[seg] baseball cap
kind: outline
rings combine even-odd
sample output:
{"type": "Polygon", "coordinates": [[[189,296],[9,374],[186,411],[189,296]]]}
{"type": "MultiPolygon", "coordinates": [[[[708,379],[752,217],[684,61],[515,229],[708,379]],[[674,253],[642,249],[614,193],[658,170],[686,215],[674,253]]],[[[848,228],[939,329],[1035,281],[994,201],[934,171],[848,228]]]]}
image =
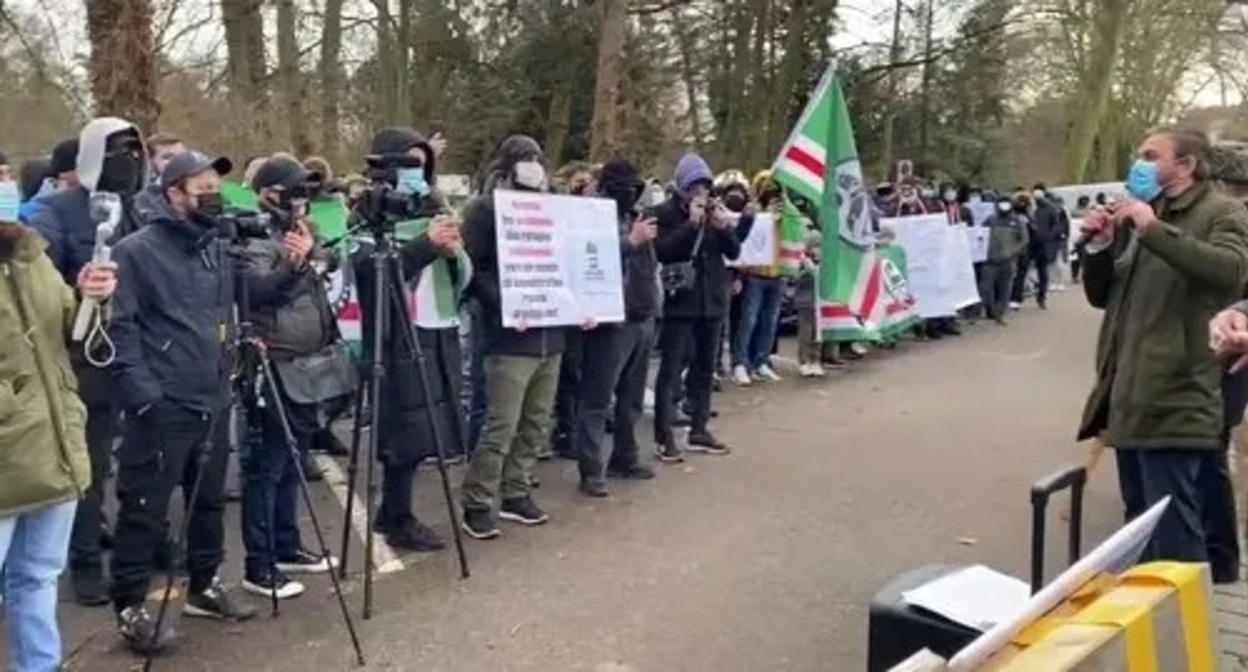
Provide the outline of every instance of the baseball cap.
{"type": "Polygon", "coordinates": [[[75,137],[58,143],[54,148],[51,154],[51,168],[54,177],[76,170],[77,162],[77,158],[79,151],[79,139],[75,137]]]}
{"type": "Polygon", "coordinates": [[[285,157],[278,156],[267,160],[261,165],[252,178],[252,188],[256,191],[267,188],[273,188],[292,189],[306,183],[319,183],[323,181],[323,177],[320,173],[309,170],[298,162],[285,157]]]}
{"type": "Polygon", "coordinates": [[[190,151],[179,154],[169,160],[160,176],[160,185],[172,186],[186,179],[203,173],[211,169],[222,175],[228,174],[234,168],[232,163],[227,157],[220,157],[212,158],[199,152],[190,151]]]}

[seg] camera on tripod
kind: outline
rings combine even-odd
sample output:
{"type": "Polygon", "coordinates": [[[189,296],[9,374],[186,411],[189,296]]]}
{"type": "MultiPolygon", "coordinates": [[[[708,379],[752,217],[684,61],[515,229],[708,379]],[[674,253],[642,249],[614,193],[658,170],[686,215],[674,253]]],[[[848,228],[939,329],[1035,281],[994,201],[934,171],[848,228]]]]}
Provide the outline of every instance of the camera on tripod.
{"type": "Polygon", "coordinates": [[[399,188],[397,176],[400,170],[423,170],[424,165],[419,158],[406,155],[375,155],[367,157],[369,185],[359,199],[355,212],[359,215],[361,226],[376,234],[392,234],[397,223],[410,220],[430,218],[447,212],[441,201],[429,194],[399,188]]]}

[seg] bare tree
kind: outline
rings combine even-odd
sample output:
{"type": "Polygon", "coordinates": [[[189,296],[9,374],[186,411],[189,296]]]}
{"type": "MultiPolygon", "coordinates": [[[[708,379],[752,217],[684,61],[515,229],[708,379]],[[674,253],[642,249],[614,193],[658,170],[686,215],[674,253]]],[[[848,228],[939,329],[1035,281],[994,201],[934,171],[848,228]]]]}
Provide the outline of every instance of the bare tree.
{"type": "Polygon", "coordinates": [[[88,35],[92,46],[89,62],[90,84],[97,114],[123,117],[145,130],[155,129],[160,111],[156,90],[155,46],[152,28],[153,10],[149,0],[86,0],[88,35]]]}

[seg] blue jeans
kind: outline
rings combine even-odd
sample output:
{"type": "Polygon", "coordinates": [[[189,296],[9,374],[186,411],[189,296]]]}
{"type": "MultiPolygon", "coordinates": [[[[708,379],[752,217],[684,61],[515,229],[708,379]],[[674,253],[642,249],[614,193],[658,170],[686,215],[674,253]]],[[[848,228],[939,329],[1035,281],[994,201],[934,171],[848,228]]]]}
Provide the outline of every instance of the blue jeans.
{"type": "Polygon", "coordinates": [[[739,328],[732,349],[733,367],[743,365],[750,371],[756,371],[768,362],[774,344],[784,286],[782,279],[748,276],[743,287],[742,312],[739,328]]]}
{"type": "Polygon", "coordinates": [[[488,404],[486,389],[484,362],[484,330],[479,304],[474,302],[461,312],[461,349],[465,353],[463,397],[464,415],[467,431],[465,454],[471,457],[482,433],[488,404]]]}
{"type": "MultiPolygon", "coordinates": [[[[242,502],[242,536],[246,552],[245,567],[246,578],[253,581],[268,576],[274,562],[290,561],[302,547],[297,521],[299,489],[298,473],[276,410],[271,406],[253,411],[259,415],[257,427],[249,423],[241,464],[243,475],[242,502]],[[270,539],[270,523],[273,531],[270,539]]],[[[301,455],[309,450],[318,425],[315,405],[296,404],[285,397],[283,402],[297,449],[301,455]]]]}
{"type": "Polygon", "coordinates": [[[0,520],[0,558],[4,566],[4,599],[12,668],[24,672],[53,672],[60,669],[62,649],[57,617],[58,579],[67,564],[68,549],[77,503],[72,501],[39,509],[0,520]]]}

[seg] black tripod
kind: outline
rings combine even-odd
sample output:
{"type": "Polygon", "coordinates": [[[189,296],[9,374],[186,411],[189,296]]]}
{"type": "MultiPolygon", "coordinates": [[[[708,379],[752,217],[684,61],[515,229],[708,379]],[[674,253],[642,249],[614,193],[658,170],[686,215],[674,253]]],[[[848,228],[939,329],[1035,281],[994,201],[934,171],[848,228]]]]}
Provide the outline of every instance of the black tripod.
{"type": "Polygon", "coordinates": [[[462,578],[468,578],[470,573],[447,469],[445,445],[436,412],[423,350],[411,319],[402,289],[405,285],[401,263],[389,233],[374,233],[375,241],[371,256],[374,268],[373,334],[367,386],[362,386],[356,400],[350,460],[348,468],[348,488],[341,554],[340,576],[346,577],[350,533],[357,473],[359,465],[365,389],[370,406],[368,451],[366,471],[366,516],[363,618],[371,618],[373,602],[373,521],[377,487],[374,466],[378,458],[381,423],[381,400],[387,368],[384,349],[392,315],[397,315],[403,322],[404,328],[400,329],[402,353],[412,356],[417,369],[418,379],[426,402],[425,407],[433,436],[439,473],[450,521],[462,578]]]}
{"type": "MultiPolygon", "coordinates": [[[[317,548],[326,563],[330,558],[329,547],[312,500],[300,450],[290,424],[286,409],[265,344],[256,334],[251,319],[248,283],[240,279],[240,297],[238,309],[238,366],[236,372],[237,387],[244,400],[252,402],[243,406],[258,413],[273,412],[281,431],[291,464],[294,468],[303,503],[308,513],[318,544],[317,548]]],[[[279,616],[274,512],[276,508],[273,493],[269,492],[264,502],[267,527],[272,617],[279,616]]],[[[360,641],[342,591],[338,576],[332,569],[328,574],[356,655],[357,663],[362,666],[365,662],[360,641]]],[[[260,446],[253,445],[253,449],[268,450],[261,440],[260,446]]]]}

